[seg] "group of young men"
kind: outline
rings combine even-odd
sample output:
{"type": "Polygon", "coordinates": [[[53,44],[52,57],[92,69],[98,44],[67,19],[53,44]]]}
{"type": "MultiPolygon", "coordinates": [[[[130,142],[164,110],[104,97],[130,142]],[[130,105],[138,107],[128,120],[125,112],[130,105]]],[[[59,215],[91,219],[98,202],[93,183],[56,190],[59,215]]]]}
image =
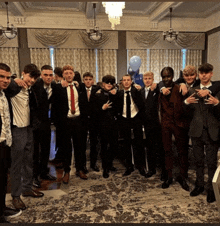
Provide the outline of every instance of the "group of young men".
{"type": "MultiPolygon", "coordinates": [[[[139,170],[139,174],[148,178],[155,175],[158,163],[161,169],[162,188],[167,188],[173,183],[173,162],[172,135],[174,135],[178,154],[178,161],[180,172],[176,179],[184,190],[189,191],[189,187],[187,183],[188,173],[188,149],[189,137],[191,138],[196,167],[196,185],[189,195],[196,196],[204,191],[204,145],[207,159],[208,172],[207,195],[207,201],[210,203],[216,201],[212,186],[212,179],[217,166],[217,157],[219,134],[219,125],[220,105],[218,100],[220,87],[219,82],[211,82],[213,66],[207,63],[199,67],[199,80],[195,79],[198,75],[194,66],[187,66],[183,71],[183,78],[173,82],[174,72],[171,67],[166,67],[161,70],[162,83],[154,84],[154,76],[152,72],[147,72],[142,76],[145,87],[141,88],[134,85],[131,76],[127,74],[123,76],[121,81],[123,89],[116,89],[115,78],[111,75],[103,76],[101,86],[94,85],[93,75],[89,72],[83,73],[83,83],[74,82],[74,68],[68,64],[62,68],[62,79],[56,84],[53,80],[53,70],[51,66],[45,64],[39,71],[35,64],[26,65],[22,73],[22,79],[10,79],[10,68],[5,64],[0,63],[0,126],[1,130],[0,137],[0,175],[2,183],[3,194],[0,201],[0,222],[6,222],[5,216],[18,216],[26,207],[20,196],[43,197],[43,193],[32,189],[32,185],[39,188],[42,180],[57,180],[49,172],[48,166],[50,147],[51,122],[55,124],[57,135],[57,150],[56,159],[64,170],[63,183],[68,185],[70,177],[72,152],[74,148],[74,156],[76,175],[83,179],[88,179],[86,161],[86,148],[88,133],[90,141],[90,169],[96,172],[100,171],[97,161],[98,153],[97,144],[100,138],[103,177],[108,178],[110,172],[118,170],[113,166],[113,161],[116,156],[120,158],[126,167],[123,176],[128,176],[134,171],[134,167],[139,170]],[[5,206],[5,198],[7,183],[7,174],[10,166],[12,203],[16,209],[10,209],[5,206]],[[122,149],[118,148],[118,136],[123,140],[122,149]],[[147,149],[148,173],[146,170],[145,145],[147,149]],[[143,128],[144,126],[145,139],[143,139],[143,128]]],[[[61,74],[61,70],[55,70],[55,73],[61,74]]]]}

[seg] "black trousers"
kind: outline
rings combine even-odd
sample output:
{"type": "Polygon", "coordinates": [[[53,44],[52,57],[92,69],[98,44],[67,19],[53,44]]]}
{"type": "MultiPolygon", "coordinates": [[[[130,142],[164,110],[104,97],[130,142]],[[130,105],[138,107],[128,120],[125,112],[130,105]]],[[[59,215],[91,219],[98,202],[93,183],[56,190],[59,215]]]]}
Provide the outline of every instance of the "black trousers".
{"type": "Polygon", "coordinates": [[[66,172],[70,172],[71,166],[72,152],[72,146],[73,144],[74,151],[75,165],[76,171],[82,170],[86,163],[86,159],[85,152],[83,134],[85,128],[83,126],[80,116],[76,116],[76,117],[66,119],[66,123],[60,128],[60,145],[63,152],[64,162],[64,171],[66,172]]]}
{"type": "Polygon", "coordinates": [[[162,135],[161,128],[160,124],[156,125],[156,121],[154,126],[149,126],[149,122],[148,124],[144,124],[145,134],[146,139],[145,140],[145,145],[147,149],[147,154],[148,170],[150,171],[154,171],[156,170],[157,162],[160,167],[162,171],[165,171],[165,152],[163,146],[162,139],[162,135]]]}
{"type": "MultiPolygon", "coordinates": [[[[83,122],[84,132],[83,130],[84,146],[85,144],[84,149],[85,149],[84,152],[86,156],[86,150],[87,136],[89,132],[90,150],[90,166],[95,166],[97,161],[98,153],[97,147],[98,141],[98,124],[95,120],[91,119],[84,119],[83,122]]],[[[86,157],[87,156],[83,157],[86,158],[86,157]]]]}
{"type": "Polygon", "coordinates": [[[0,143],[0,216],[2,216],[4,211],[5,205],[5,200],[7,188],[7,176],[8,170],[10,166],[11,162],[10,155],[10,148],[7,146],[1,144],[3,143],[0,143]]]}
{"type": "Polygon", "coordinates": [[[195,158],[196,170],[196,185],[199,186],[204,186],[204,170],[205,152],[206,154],[206,159],[208,170],[208,178],[207,189],[212,190],[213,190],[212,184],[212,180],[216,170],[217,166],[217,161],[218,143],[212,140],[209,135],[207,130],[205,128],[202,133],[202,136],[198,138],[194,137],[190,138],[192,139],[193,153],[195,158]],[[204,147],[205,144],[205,149],[204,147]]]}
{"type": "Polygon", "coordinates": [[[124,161],[126,168],[132,167],[133,166],[132,161],[132,154],[131,147],[133,147],[134,163],[136,168],[139,169],[146,168],[145,152],[143,142],[143,138],[142,123],[141,119],[137,116],[134,116],[136,117],[130,119],[124,118],[122,117],[119,122],[120,134],[121,138],[123,138],[122,156],[124,156],[124,161]],[[132,129],[133,131],[134,138],[132,141],[132,129]]]}
{"type": "Polygon", "coordinates": [[[34,145],[33,164],[33,175],[35,178],[39,176],[39,175],[46,174],[49,172],[49,168],[47,167],[49,159],[50,152],[51,132],[50,125],[49,125],[45,128],[40,128],[34,131],[33,130],[34,145]]]}

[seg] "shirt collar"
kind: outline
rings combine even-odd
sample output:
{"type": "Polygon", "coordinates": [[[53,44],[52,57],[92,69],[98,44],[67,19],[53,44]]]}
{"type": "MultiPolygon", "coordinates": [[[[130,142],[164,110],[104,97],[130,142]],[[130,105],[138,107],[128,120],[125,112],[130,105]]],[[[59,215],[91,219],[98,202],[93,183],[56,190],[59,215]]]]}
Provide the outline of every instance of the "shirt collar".
{"type": "Polygon", "coordinates": [[[151,86],[149,86],[144,88],[146,89],[144,90],[149,91],[151,87],[151,86]]]}
{"type": "Polygon", "coordinates": [[[131,91],[131,86],[128,90],[124,90],[124,94],[126,91],[131,91]]]}
{"type": "Polygon", "coordinates": [[[200,83],[200,88],[202,89],[204,87],[208,88],[213,85],[212,84],[211,82],[207,85],[205,85],[205,86],[200,83]]]}
{"type": "Polygon", "coordinates": [[[44,83],[44,89],[49,88],[51,88],[51,83],[49,86],[44,83]]]}

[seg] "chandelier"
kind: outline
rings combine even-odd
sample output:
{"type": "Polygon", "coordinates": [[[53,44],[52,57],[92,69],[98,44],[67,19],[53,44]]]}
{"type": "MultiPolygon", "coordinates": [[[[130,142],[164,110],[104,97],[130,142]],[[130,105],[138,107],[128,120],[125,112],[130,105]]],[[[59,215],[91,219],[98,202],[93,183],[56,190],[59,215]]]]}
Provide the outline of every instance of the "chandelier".
{"type": "Polygon", "coordinates": [[[17,28],[14,27],[12,23],[10,27],[9,23],[10,25],[9,21],[8,10],[8,2],[5,2],[6,6],[7,14],[7,27],[5,28],[0,25],[0,35],[4,35],[6,38],[11,39],[15,38],[17,35],[17,28]]]}
{"type": "Polygon", "coordinates": [[[178,33],[178,32],[173,30],[172,27],[172,8],[170,8],[170,27],[169,31],[167,31],[163,32],[163,39],[168,41],[171,42],[177,39],[178,33]]]}
{"type": "Polygon", "coordinates": [[[105,11],[107,15],[108,13],[108,18],[111,23],[111,27],[114,31],[115,28],[115,24],[116,25],[120,24],[120,18],[123,14],[122,10],[125,8],[125,2],[102,2],[102,3],[105,8],[105,11]]]}
{"type": "Polygon", "coordinates": [[[92,29],[88,32],[88,36],[91,40],[96,41],[100,40],[102,37],[102,33],[99,31],[97,26],[96,25],[96,13],[95,11],[96,7],[96,3],[93,3],[94,15],[94,29],[92,29]]]}

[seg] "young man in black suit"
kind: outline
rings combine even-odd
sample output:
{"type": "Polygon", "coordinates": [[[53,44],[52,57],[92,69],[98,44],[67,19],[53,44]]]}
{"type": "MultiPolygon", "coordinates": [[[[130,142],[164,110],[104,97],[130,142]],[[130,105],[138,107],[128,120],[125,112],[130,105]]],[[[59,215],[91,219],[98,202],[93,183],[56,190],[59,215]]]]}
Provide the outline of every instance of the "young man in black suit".
{"type": "Polygon", "coordinates": [[[145,136],[146,138],[145,143],[146,148],[147,146],[147,151],[148,171],[146,177],[148,178],[156,174],[156,167],[157,159],[162,171],[161,174],[161,180],[165,180],[166,173],[165,170],[165,156],[163,147],[161,131],[161,127],[159,119],[159,114],[158,109],[159,111],[158,98],[160,91],[159,93],[159,88],[158,86],[154,89],[151,88],[154,80],[154,74],[151,72],[147,72],[143,74],[143,82],[145,86],[141,89],[141,93],[144,100],[145,106],[145,113],[144,122],[145,136]]]}
{"type": "MultiPolygon", "coordinates": [[[[84,143],[85,155],[86,153],[86,145],[88,132],[89,132],[90,146],[90,168],[95,171],[99,173],[99,168],[97,164],[96,165],[98,153],[97,146],[96,148],[98,141],[98,128],[97,117],[95,109],[95,100],[96,102],[95,93],[100,88],[96,86],[95,87],[92,73],[88,72],[87,72],[83,74],[83,83],[79,86],[81,86],[79,98],[79,104],[80,112],[84,128],[85,128],[84,135],[84,143]]],[[[85,168],[86,170],[86,165],[85,168]]]]}
{"type": "Polygon", "coordinates": [[[190,111],[193,117],[190,124],[189,135],[192,139],[193,153],[195,157],[196,169],[196,180],[195,187],[189,196],[197,196],[204,191],[204,162],[205,156],[204,152],[206,152],[206,158],[208,169],[207,198],[207,202],[211,203],[215,201],[215,197],[212,185],[212,180],[217,167],[217,154],[218,150],[219,130],[220,123],[218,119],[219,119],[220,107],[219,101],[220,93],[218,93],[216,98],[209,94],[209,95],[202,99],[198,94],[200,89],[207,89],[212,86],[211,78],[213,75],[213,65],[206,63],[198,67],[199,73],[200,85],[190,90],[189,94],[190,96],[184,101],[185,103],[186,110],[190,111]]]}
{"type": "Polygon", "coordinates": [[[63,76],[69,86],[64,87],[60,84],[56,85],[53,91],[53,101],[52,108],[53,118],[55,126],[59,129],[60,133],[60,147],[62,148],[64,160],[64,172],[63,183],[68,184],[70,175],[72,154],[72,147],[71,138],[73,142],[74,152],[75,161],[76,175],[83,179],[88,179],[88,178],[84,171],[84,167],[86,164],[84,145],[83,133],[84,130],[81,118],[78,99],[79,95],[78,90],[75,86],[73,82],[74,76],[74,70],[72,66],[68,65],[63,67],[63,76]]]}
{"type": "Polygon", "coordinates": [[[120,134],[124,140],[123,147],[123,154],[125,162],[126,170],[123,176],[130,175],[134,170],[134,166],[132,162],[132,156],[131,145],[133,146],[134,162],[135,166],[139,171],[141,175],[146,176],[146,164],[144,147],[143,142],[143,137],[142,124],[144,116],[144,103],[143,99],[139,90],[132,86],[132,79],[130,75],[127,74],[122,77],[122,82],[124,90],[120,90],[118,94],[117,101],[117,109],[119,122],[120,134]],[[132,145],[131,130],[133,130],[134,138],[134,142],[132,145]]]}
{"type": "Polygon", "coordinates": [[[23,212],[20,210],[12,209],[8,207],[6,207],[5,203],[5,199],[7,188],[7,178],[8,168],[9,168],[11,164],[10,147],[12,143],[11,125],[10,124],[11,120],[10,119],[10,112],[9,108],[10,104],[10,99],[9,97],[5,95],[4,90],[7,89],[8,85],[10,84],[11,76],[10,68],[7,64],[0,63],[0,182],[1,180],[0,187],[0,192],[1,190],[0,199],[0,223],[9,223],[6,219],[5,217],[14,217],[18,216],[23,212]]]}
{"type": "Polygon", "coordinates": [[[52,176],[49,172],[49,168],[47,167],[49,159],[50,152],[51,132],[51,108],[53,88],[55,84],[53,81],[53,68],[49,65],[44,65],[41,69],[41,76],[32,87],[36,95],[37,100],[38,104],[37,109],[37,116],[40,123],[38,127],[33,131],[34,141],[34,153],[33,160],[34,158],[33,167],[33,174],[34,178],[33,185],[37,187],[41,187],[41,182],[39,179],[39,177],[44,180],[56,180],[56,177],[52,176]]]}

